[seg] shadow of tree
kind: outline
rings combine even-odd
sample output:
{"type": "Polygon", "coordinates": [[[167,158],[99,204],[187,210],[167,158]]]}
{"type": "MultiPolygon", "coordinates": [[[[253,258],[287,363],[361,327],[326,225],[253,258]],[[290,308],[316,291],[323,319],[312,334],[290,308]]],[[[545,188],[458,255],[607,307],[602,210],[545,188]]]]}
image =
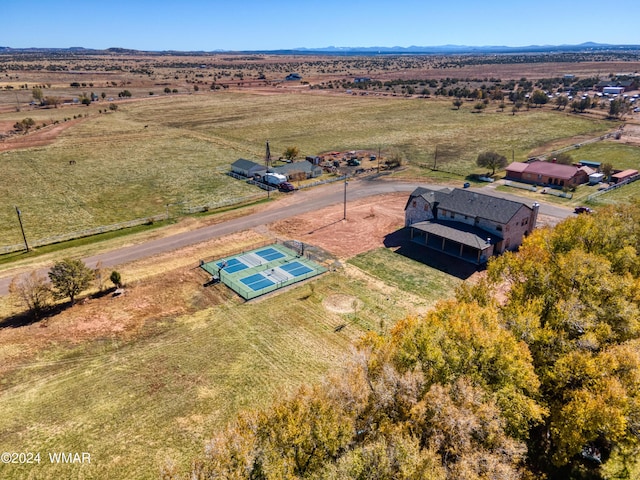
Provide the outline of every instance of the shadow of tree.
{"type": "Polygon", "coordinates": [[[409,228],[405,227],[385,236],[384,243],[385,247],[392,249],[398,254],[427,265],[431,267],[459,278],[465,280],[475,273],[484,269],[486,267],[476,265],[428,248],[411,241],[409,228]]]}
{"type": "MultiPolygon", "coordinates": [[[[24,311],[0,320],[0,329],[7,328],[17,328],[27,326],[38,323],[56,316],[68,309],[72,307],[71,302],[63,302],[48,308],[40,312],[37,316],[32,312],[24,311]]],[[[76,304],[86,299],[95,299],[104,297],[115,292],[116,288],[112,287],[77,299],[76,304]]]]}

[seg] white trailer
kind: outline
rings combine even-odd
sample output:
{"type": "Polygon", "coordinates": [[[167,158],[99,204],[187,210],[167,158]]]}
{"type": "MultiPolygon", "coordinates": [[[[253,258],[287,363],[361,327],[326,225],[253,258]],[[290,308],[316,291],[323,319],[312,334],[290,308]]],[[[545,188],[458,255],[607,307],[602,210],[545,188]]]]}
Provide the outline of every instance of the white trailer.
{"type": "Polygon", "coordinates": [[[276,186],[286,181],[287,179],[288,178],[284,175],[276,173],[266,173],[262,178],[263,183],[276,186]]]}

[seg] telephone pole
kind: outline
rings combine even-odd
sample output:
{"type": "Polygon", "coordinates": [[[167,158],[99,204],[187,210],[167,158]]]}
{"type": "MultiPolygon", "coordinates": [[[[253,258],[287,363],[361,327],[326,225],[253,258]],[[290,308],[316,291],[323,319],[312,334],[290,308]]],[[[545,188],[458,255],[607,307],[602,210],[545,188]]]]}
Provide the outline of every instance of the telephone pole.
{"type": "MultiPolygon", "coordinates": [[[[271,159],[271,158],[269,142],[267,139],[266,143],[265,164],[266,168],[266,172],[269,173],[269,167],[271,159]]],[[[268,199],[270,199],[270,185],[265,181],[266,188],[268,193],[268,199]]]]}
{"type": "Polygon", "coordinates": [[[347,194],[347,187],[348,183],[347,180],[347,176],[345,173],[344,188],[344,209],[343,220],[346,220],[346,216],[347,194]]]}
{"type": "Polygon", "coordinates": [[[22,234],[24,241],[26,252],[29,252],[29,248],[25,234],[21,218],[21,212],[17,206],[15,206],[22,234]]]}

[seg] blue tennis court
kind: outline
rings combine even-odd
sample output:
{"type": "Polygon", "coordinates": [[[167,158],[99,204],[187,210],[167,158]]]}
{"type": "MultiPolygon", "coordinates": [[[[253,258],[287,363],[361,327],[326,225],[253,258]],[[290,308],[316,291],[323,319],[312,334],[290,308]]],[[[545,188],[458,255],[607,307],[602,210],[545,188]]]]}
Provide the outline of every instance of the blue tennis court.
{"type": "Polygon", "coordinates": [[[221,282],[233,290],[246,300],[249,300],[326,272],[326,268],[300,255],[299,251],[275,243],[268,245],[263,245],[208,262],[200,261],[200,267],[210,275],[211,283],[221,282]]]}
{"type": "Polygon", "coordinates": [[[218,262],[216,265],[220,268],[222,268],[224,272],[229,273],[234,273],[243,270],[249,267],[237,259],[233,258],[226,261],[218,262]]]}
{"type": "Polygon", "coordinates": [[[270,286],[274,285],[274,282],[266,278],[262,274],[258,273],[241,279],[239,281],[244,284],[248,287],[255,291],[258,291],[270,286]]]}
{"type": "Polygon", "coordinates": [[[273,248],[265,248],[267,249],[260,250],[255,252],[255,254],[263,258],[268,261],[270,261],[281,258],[285,257],[285,255],[281,252],[273,248]]]}
{"type": "Polygon", "coordinates": [[[314,270],[304,265],[299,262],[295,261],[281,266],[279,268],[294,276],[300,276],[308,273],[314,270]]]}

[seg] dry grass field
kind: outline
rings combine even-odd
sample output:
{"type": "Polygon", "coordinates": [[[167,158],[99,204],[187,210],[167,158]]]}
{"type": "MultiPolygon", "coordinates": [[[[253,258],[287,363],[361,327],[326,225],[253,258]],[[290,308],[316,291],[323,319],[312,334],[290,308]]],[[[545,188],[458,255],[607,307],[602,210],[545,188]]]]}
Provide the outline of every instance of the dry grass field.
{"type": "MultiPolygon", "coordinates": [[[[14,227],[0,231],[0,245],[10,245],[22,242],[13,206],[20,206],[27,235],[33,239],[164,213],[166,204],[174,204],[174,214],[184,206],[195,206],[248,197],[259,192],[256,188],[225,176],[231,162],[241,157],[258,160],[262,159],[265,140],[270,140],[273,154],[277,155],[290,145],[297,145],[305,156],[332,150],[371,149],[398,150],[413,164],[432,164],[436,147],[440,149],[439,168],[463,174],[474,170],[473,161],[480,151],[493,149],[518,159],[524,159],[532,149],[552,141],[579,136],[599,135],[611,127],[610,123],[538,109],[513,115],[496,111],[474,114],[467,108],[453,110],[449,101],[310,95],[260,95],[245,93],[215,93],[173,96],[121,103],[116,113],[98,113],[100,105],[37,111],[33,115],[37,123],[54,115],[66,116],[79,111],[84,116],[62,132],[48,145],[2,152],[3,180],[0,184],[0,223],[14,227]]],[[[410,175],[424,175],[431,172],[412,168],[410,175]]],[[[18,121],[18,111],[0,117],[18,121]]]]}
{"type": "MultiPolygon", "coordinates": [[[[125,283],[124,296],[92,295],[44,320],[19,327],[0,328],[0,451],[31,451],[43,454],[41,465],[0,465],[0,478],[155,479],[166,465],[185,474],[211,435],[243,409],[260,407],[294,390],[303,383],[320,381],[325,373],[339,371],[357,339],[368,330],[386,331],[406,315],[421,315],[439,299],[449,298],[461,280],[382,247],[387,235],[402,224],[402,195],[350,203],[347,222],[342,222],[340,205],[296,219],[296,223],[281,222],[118,267],[125,283]],[[341,261],[328,274],[245,304],[223,285],[203,286],[208,279],[197,266],[198,259],[224,256],[277,235],[302,239],[331,253],[341,261]],[[90,452],[91,465],[50,465],[48,452],[90,452]]],[[[473,102],[453,110],[450,99],[348,95],[343,92],[311,91],[305,84],[281,82],[286,73],[298,71],[312,83],[371,74],[372,63],[365,59],[351,59],[256,56],[161,57],[113,55],[109,63],[102,57],[19,60],[13,66],[0,57],[0,134],[28,115],[41,128],[0,141],[0,245],[21,243],[14,206],[21,208],[27,236],[36,238],[165,212],[167,203],[175,216],[181,208],[253,195],[257,190],[224,174],[236,158],[261,159],[267,138],[275,155],[295,144],[305,156],[333,150],[367,149],[401,153],[410,163],[395,175],[415,179],[429,178],[436,148],[441,152],[438,167],[463,175],[473,170],[478,152],[493,149],[516,159],[604,133],[616,125],[611,121],[536,108],[512,114],[492,103],[481,113],[472,113],[473,102]],[[82,92],[105,93],[105,99],[85,106],[39,109],[28,107],[33,84],[46,85],[45,91],[67,99],[82,92]],[[132,101],[117,98],[123,88],[132,91],[132,101]],[[87,85],[72,89],[71,81],[87,85]]],[[[435,58],[394,58],[375,74],[383,78],[442,78],[451,75],[541,78],[566,73],[588,76],[605,71],[625,71],[637,64],[621,62],[443,66],[435,58]]],[[[106,242],[111,248],[221,220],[216,216],[183,219],[170,227],[106,242]]],[[[62,255],[58,251],[20,262],[22,272],[50,264],[62,255]]],[[[7,297],[0,299],[0,320],[19,318],[22,310],[7,297]]],[[[81,258],[106,247],[94,243],[63,253],[81,258]]],[[[624,162],[633,163],[637,157],[633,148],[624,162]]]]}
{"type": "MultiPolygon", "coordinates": [[[[127,284],[125,295],[88,298],[50,318],[24,327],[0,329],[0,401],[4,407],[0,422],[0,450],[81,451],[91,453],[91,465],[50,465],[47,461],[35,466],[0,465],[1,478],[157,478],[161,468],[168,464],[184,473],[212,433],[234,417],[240,409],[259,407],[307,382],[317,381],[329,371],[339,371],[357,338],[366,330],[386,330],[406,315],[424,313],[436,300],[448,297],[459,280],[381,248],[382,234],[389,221],[379,223],[366,208],[353,208],[343,234],[352,236],[365,228],[378,242],[364,242],[356,261],[314,280],[245,304],[223,285],[203,287],[206,277],[197,266],[197,258],[227,255],[228,251],[269,239],[269,233],[245,232],[124,266],[120,270],[127,284]],[[405,272],[403,285],[392,284],[380,272],[380,262],[405,272]]],[[[304,224],[315,230],[323,227],[326,216],[335,213],[332,207],[321,215],[309,215],[304,224]]],[[[383,197],[374,217],[401,218],[394,208],[382,213],[383,197]]],[[[2,310],[5,314],[18,311],[4,300],[2,310]]],[[[337,243],[329,252],[339,256],[345,253],[337,243]]],[[[282,234],[281,226],[273,225],[273,233],[282,234]]]]}

